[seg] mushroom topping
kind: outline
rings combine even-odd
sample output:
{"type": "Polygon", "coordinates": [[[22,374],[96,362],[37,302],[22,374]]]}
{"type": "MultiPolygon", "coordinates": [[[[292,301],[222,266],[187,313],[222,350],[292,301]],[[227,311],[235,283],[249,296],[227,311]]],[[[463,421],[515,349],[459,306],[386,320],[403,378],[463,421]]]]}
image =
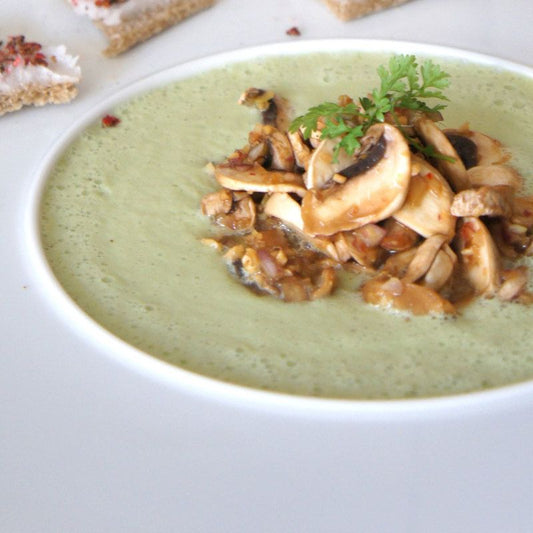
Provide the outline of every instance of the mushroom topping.
{"type": "Polygon", "coordinates": [[[296,165],[301,168],[307,170],[310,161],[311,155],[311,151],[310,147],[306,144],[299,130],[294,132],[288,132],[287,136],[291,144],[294,155],[296,165]]]}
{"type": "Polygon", "coordinates": [[[294,170],[295,164],[295,159],[292,147],[287,135],[271,125],[259,125],[249,134],[249,141],[252,146],[261,145],[265,145],[267,149],[267,153],[270,157],[269,167],[274,170],[279,170],[290,171],[294,170]]]}
{"type": "Polygon", "coordinates": [[[391,277],[384,273],[366,282],[361,288],[363,297],[366,302],[381,307],[402,311],[406,311],[414,315],[439,314],[455,314],[455,309],[453,305],[436,291],[429,287],[403,281],[395,277],[391,277]]]}
{"type": "Polygon", "coordinates": [[[475,189],[469,189],[461,191],[455,195],[451,208],[451,212],[454,216],[461,217],[502,216],[509,216],[513,210],[513,202],[514,192],[509,186],[485,186],[475,189]]]}
{"type": "Polygon", "coordinates": [[[417,133],[424,143],[427,145],[433,146],[436,151],[450,160],[444,159],[439,159],[437,165],[439,169],[455,191],[462,190],[469,187],[468,179],[465,166],[451,143],[446,136],[433,121],[426,117],[422,117],[415,122],[414,126],[417,133]]]}
{"type": "Polygon", "coordinates": [[[413,156],[412,173],[409,188],[405,202],[401,208],[392,215],[395,219],[424,237],[428,237],[435,234],[446,234],[451,239],[454,233],[456,221],[450,210],[453,199],[453,192],[444,177],[431,165],[420,158],[413,156]]]}
{"type": "Polygon", "coordinates": [[[396,211],[404,202],[409,185],[411,156],[407,143],[399,130],[391,125],[385,123],[375,125],[369,128],[365,141],[372,143],[385,142],[384,156],[373,166],[359,175],[351,177],[343,184],[336,184],[325,190],[310,190],[305,194],[302,204],[302,215],[305,231],[311,234],[328,235],[357,228],[369,223],[378,222],[387,218],[396,211]]]}
{"type": "Polygon", "coordinates": [[[390,218],[384,223],[385,234],[379,245],[384,249],[390,252],[401,252],[413,248],[416,244],[420,236],[415,231],[399,222],[394,218],[390,218]]]}
{"type": "Polygon", "coordinates": [[[278,96],[272,91],[253,87],[246,90],[240,97],[238,103],[242,105],[250,106],[254,106],[261,111],[263,124],[271,125],[283,130],[287,129],[289,123],[287,107],[286,101],[278,96]]]}
{"type": "Polygon", "coordinates": [[[344,150],[340,150],[334,162],[334,149],[339,139],[323,139],[318,145],[311,155],[304,178],[307,189],[322,189],[332,179],[334,175],[350,165],[354,161],[354,157],[347,154],[344,150]]]}
{"type": "Polygon", "coordinates": [[[496,140],[485,134],[471,130],[467,124],[458,129],[448,129],[444,130],[445,135],[451,140],[452,144],[459,147],[458,152],[464,151],[462,147],[466,145],[470,146],[475,145],[475,161],[471,154],[467,156],[466,169],[475,166],[486,166],[496,164],[503,164],[509,160],[509,155],[505,150],[501,142],[496,140]]]}
{"type": "Polygon", "coordinates": [[[306,192],[301,174],[284,171],[268,170],[256,163],[250,164],[240,164],[236,165],[229,163],[225,163],[215,166],[215,178],[221,186],[231,190],[237,190],[253,192],[292,192],[303,196],[306,192]]]}
{"type": "Polygon", "coordinates": [[[523,185],[523,179],[516,169],[506,165],[494,164],[489,165],[480,165],[472,167],[467,170],[468,179],[472,187],[483,186],[507,186],[517,191],[521,189],[523,185]]]}
{"type": "MultiPolygon", "coordinates": [[[[528,268],[511,262],[533,253],[533,196],[517,196],[523,185],[520,174],[505,163],[509,159],[500,142],[466,127],[441,131],[432,121],[443,118],[408,105],[383,112],[381,119],[369,111],[387,102],[390,94],[373,101],[377,92],[357,103],[349,97],[340,97],[338,104],[328,103],[314,108],[291,124],[291,132],[274,125],[259,124],[249,133],[247,146],[232,153],[224,163],[208,166],[223,189],[202,198],[202,212],[225,229],[217,232],[218,237],[201,240],[222,253],[232,273],[256,292],[268,294],[289,302],[312,300],[326,296],[334,290],[337,269],[366,276],[361,288],[364,301],[382,307],[417,314],[455,314],[455,305],[465,305],[474,295],[533,304],[533,293],[528,292],[528,268]]],[[[275,97],[272,92],[251,89],[243,95],[241,102],[267,111],[275,97]]]]}
{"type": "Polygon", "coordinates": [[[490,233],[480,219],[473,217],[464,217],[456,237],[456,248],[458,252],[464,277],[478,295],[493,296],[499,287],[500,277],[499,257],[496,247],[490,233]]]}

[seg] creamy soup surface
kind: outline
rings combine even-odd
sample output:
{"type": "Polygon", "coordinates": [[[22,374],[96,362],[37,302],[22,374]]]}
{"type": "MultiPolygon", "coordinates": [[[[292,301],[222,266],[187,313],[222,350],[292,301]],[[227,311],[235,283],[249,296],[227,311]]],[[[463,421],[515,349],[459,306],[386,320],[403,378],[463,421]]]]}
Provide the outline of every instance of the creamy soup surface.
{"type": "MultiPolygon", "coordinates": [[[[144,93],[113,110],[122,122],[115,128],[102,128],[99,120],[69,146],[51,173],[42,200],[42,239],[47,257],[61,285],[83,310],[112,333],[145,352],[193,372],[250,387],[302,395],[366,399],[438,396],[496,387],[533,378],[533,307],[480,299],[455,318],[407,317],[365,305],[356,289],[361,280],[345,275],[333,296],[318,301],[290,304],[254,294],[231,277],[217,252],[200,243],[200,239],[213,234],[213,227],[198,209],[202,195],[219,187],[204,169],[207,162],[217,161],[246,143],[248,131],[261,119],[255,110],[236,104],[242,91],[251,86],[268,88],[289,99],[297,115],[323,101],[336,101],[339,94],[364,95],[379,83],[375,68],[389,59],[387,55],[347,52],[269,58],[230,65],[144,93]]],[[[445,126],[456,127],[468,121],[471,127],[502,140],[513,154],[512,164],[526,177],[533,177],[533,80],[516,74],[449,60],[435,60],[452,75],[448,108],[444,110],[445,126]]]]}

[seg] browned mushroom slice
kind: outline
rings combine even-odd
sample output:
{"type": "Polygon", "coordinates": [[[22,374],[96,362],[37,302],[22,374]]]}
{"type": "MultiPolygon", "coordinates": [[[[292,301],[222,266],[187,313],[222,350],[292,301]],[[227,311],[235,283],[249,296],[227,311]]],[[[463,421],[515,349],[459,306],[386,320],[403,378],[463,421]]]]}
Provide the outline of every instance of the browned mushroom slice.
{"type": "Polygon", "coordinates": [[[395,218],[390,218],[385,223],[384,227],[385,231],[385,235],[381,241],[380,246],[387,251],[396,253],[410,249],[415,246],[420,236],[415,231],[394,219],[395,218]]]}
{"type": "Polygon", "coordinates": [[[521,196],[519,197],[515,197],[514,202],[512,221],[513,223],[521,225],[529,229],[533,228],[533,196],[521,196]]]}
{"type": "Polygon", "coordinates": [[[278,96],[272,91],[252,87],[243,92],[239,99],[238,103],[242,105],[255,106],[262,114],[262,120],[264,124],[275,126],[281,130],[286,130],[289,124],[288,111],[288,105],[286,101],[278,96]]]}
{"type": "Polygon", "coordinates": [[[505,150],[501,142],[477,131],[470,130],[469,125],[465,125],[458,129],[448,129],[444,130],[445,135],[449,138],[454,146],[458,146],[470,142],[475,146],[475,160],[471,155],[465,165],[467,169],[474,166],[484,166],[496,164],[502,164],[506,162],[510,159],[510,155],[505,150]]]}
{"type": "Polygon", "coordinates": [[[455,254],[448,245],[444,245],[442,249],[439,250],[431,266],[423,278],[422,283],[424,286],[429,287],[437,291],[443,288],[450,280],[453,274],[457,262],[457,258],[455,254]]]}
{"type": "Polygon", "coordinates": [[[295,159],[296,165],[301,168],[307,170],[311,156],[311,150],[304,140],[299,130],[294,132],[288,132],[287,134],[289,141],[291,144],[295,159]]]}
{"type": "Polygon", "coordinates": [[[395,219],[424,237],[428,237],[435,234],[445,234],[451,239],[455,230],[456,218],[449,212],[453,199],[453,192],[447,182],[437,169],[425,161],[413,155],[412,174],[406,199],[402,207],[392,215],[395,219]]]}
{"type": "Polygon", "coordinates": [[[415,122],[414,126],[417,133],[423,142],[427,145],[433,146],[436,151],[447,158],[451,158],[451,160],[441,159],[436,160],[438,168],[449,182],[455,191],[462,190],[469,187],[468,179],[465,166],[453,146],[444,133],[433,121],[426,117],[422,117],[415,122]]]}
{"type": "Polygon", "coordinates": [[[270,160],[269,167],[274,170],[279,170],[290,171],[294,170],[295,164],[295,158],[292,146],[286,134],[274,127],[269,125],[257,125],[249,135],[249,141],[251,146],[265,146],[267,152],[270,156],[270,160]]]}
{"type": "Polygon", "coordinates": [[[498,296],[501,300],[510,301],[520,296],[526,288],[528,280],[528,270],[526,266],[521,266],[514,269],[506,270],[502,272],[502,284],[498,292],[498,296]]]}
{"type": "Polygon", "coordinates": [[[455,308],[450,302],[433,289],[420,285],[403,281],[398,278],[389,276],[388,274],[382,274],[366,282],[361,288],[363,297],[366,302],[383,308],[409,312],[415,315],[440,314],[455,314],[455,308]]]}
{"type": "Polygon", "coordinates": [[[388,124],[377,124],[368,129],[367,136],[375,143],[384,143],[385,147],[383,157],[374,165],[361,174],[351,177],[343,184],[334,185],[324,190],[310,190],[305,194],[302,204],[302,216],[304,223],[304,228],[307,233],[318,235],[331,235],[340,231],[346,231],[386,219],[401,207],[406,197],[410,179],[411,159],[409,148],[405,139],[398,129],[388,124]]]}
{"type": "Polygon", "coordinates": [[[480,219],[473,217],[464,217],[461,221],[456,237],[456,245],[464,276],[478,295],[493,296],[499,287],[500,271],[498,252],[490,233],[480,219]]]}
{"type": "Polygon", "coordinates": [[[226,227],[235,231],[242,231],[251,229],[254,226],[256,214],[255,204],[250,196],[244,192],[233,192],[223,188],[222,190],[217,192],[206,195],[202,200],[202,212],[207,215],[213,217],[216,224],[226,227]]]}
{"type": "Polygon", "coordinates": [[[236,165],[231,164],[221,164],[215,166],[215,177],[219,184],[227,189],[254,192],[292,192],[303,196],[306,190],[303,184],[303,180],[301,174],[285,171],[267,170],[257,163],[236,165]]]}
{"type": "Polygon", "coordinates": [[[474,189],[468,189],[461,191],[455,195],[451,208],[451,212],[454,216],[461,217],[500,216],[510,216],[513,210],[513,199],[514,193],[513,189],[507,186],[484,186],[474,189]]]}
{"type": "Polygon", "coordinates": [[[409,282],[415,282],[426,274],[431,267],[440,249],[446,243],[448,236],[436,234],[426,239],[417,249],[404,277],[404,281],[409,282]]]}
{"type": "Polygon", "coordinates": [[[517,191],[521,189],[523,185],[523,179],[519,173],[513,168],[506,165],[495,164],[489,165],[475,166],[467,170],[468,178],[472,187],[483,186],[508,186],[517,191]]]}
{"type": "Polygon", "coordinates": [[[380,257],[383,251],[379,246],[385,234],[385,230],[376,224],[369,224],[348,232],[341,232],[335,235],[334,242],[340,256],[354,259],[359,264],[368,268],[373,268],[380,257]]]}
{"type": "Polygon", "coordinates": [[[303,221],[301,215],[301,205],[287,193],[272,193],[266,200],[263,207],[263,211],[266,215],[278,218],[289,228],[297,233],[297,235],[316,249],[327,255],[337,261],[341,260],[336,247],[332,240],[322,237],[316,237],[306,234],[303,229],[303,221]]]}
{"type": "Polygon", "coordinates": [[[334,175],[354,162],[354,157],[347,154],[344,150],[340,150],[334,162],[334,150],[340,139],[324,139],[319,144],[317,148],[312,152],[304,178],[305,184],[308,189],[321,189],[332,179],[334,175]]]}

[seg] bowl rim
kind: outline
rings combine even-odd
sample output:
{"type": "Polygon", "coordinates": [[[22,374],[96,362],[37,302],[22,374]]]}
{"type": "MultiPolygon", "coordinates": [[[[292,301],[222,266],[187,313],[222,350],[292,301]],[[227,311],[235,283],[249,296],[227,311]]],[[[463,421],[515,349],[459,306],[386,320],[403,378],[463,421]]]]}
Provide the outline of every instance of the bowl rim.
{"type": "Polygon", "coordinates": [[[102,326],[82,309],[63,288],[51,269],[43,249],[40,233],[41,200],[50,172],[72,140],[104,114],[111,113],[115,106],[143,93],[226,65],[264,57],[324,52],[373,52],[397,54],[414,54],[430,58],[457,60],[511,72],[533,79],[533,68],[498,57],[453,47],[407,41],[375,39],[344,39],[320,39],[270,43],[222,52],[193,59],[164,69],[125,85],[74,120],[68,129],[56,139],[39,165],[29,191],[24,213],[23,232],[30,272],[38,279],[37,286],[58,317],[79,334],[94,348],[104,352],[130,369],[170,386],[179,387],[191,394],[200,395],[250,408],[260,407],[279,412],[348,417],[397,418],[443,415],[459,410],[464,414],[468,411],[514,405],[533,397],[533,379],[490,389],[442,396],[398,399],[350,399],[309,396],[262,390],[219,380],[174,365],[149,354],[129,344],[102,326]]]}

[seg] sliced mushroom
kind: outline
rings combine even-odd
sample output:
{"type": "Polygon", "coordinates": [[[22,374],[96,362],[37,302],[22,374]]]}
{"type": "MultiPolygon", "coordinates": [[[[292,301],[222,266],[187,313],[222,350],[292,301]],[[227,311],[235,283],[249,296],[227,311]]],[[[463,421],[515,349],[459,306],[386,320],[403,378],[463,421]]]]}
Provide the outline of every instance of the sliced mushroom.
{"type": "Polygon", "coordinates": [[[224,187],[231,190],[242,190],[252,192],[292,192],[303,196],[306,192],[301,174],[285,171],[267,170],[257,163],[236,165],[231,164],[221,164],[215,166],[215,177],[219,184],[224,187]]]}
{"type": "Polygon", "coordinates": [[[413,248],[416,244],[420,236],[413,230],[391,217],[384,224],[385,234],[379,245],[387,251],[397,253],[413,248]]]}
{"type": "Polygon", "coordinates": [[[439,250],[431,266],[425,275],[422,281],[423,285],[438,291],[444,287],[452,277],[457,260],[457,257],[448,245],[444,245],[442,249],[439,250]]]}
{"type": "Polygon", "coordinates": [[[261,111],[263,123],[277,127],[282,130],[286,130],[289,122],[288,115],[287,102],[278,96],[272,91],[252,87],[243,92],[239,99],[238,103],[242,105],[254,106],[261,111]]]}
{"type": "Polygon", "coordinates": [[[401,132],[393,126],[384,123],[373,125],[367,132],[368,138],[377,143],[382,139],[385,143],[384,155],[375,165],[362,174],[350,178],[343,184],[334,185],[325,190],[310,190],[305,194],[302,204],[302,214],[305,232],[316,235],[331,235],[340,231],[346,231],[386,219],[400,208],[404,201],[408,190],[411,171],[411,158],[408,145],[401,132]]]}
{"type": "Polygon", "coordinates": [[[366,302],[380,307],[402,311],[406,311],[415,315],[438,314],[455,314],[455,309],[453,305],[436,291],[428,287],[403,281],[398,278],[390,276],[386,274],[382,274],[366,282],[361,288],[363,297],[366,302]]]}
{"type": "Polygon", "coordinates": [[[507,165],[493,164],[489,165],[480,165],[467,169],[468,179],[472,187],[483,186],[508,186],[517,191],[521,189],[523,185],[523,179],[519,173],[513,168],[507,165]]]}
{"type": "Polygon", "coordinates": [[[417,249],[415,254],[411,262],[403,279],[407,282],[415,282],[426,274],[431,267],[440,249],[446,242],[448,237],[445,235],[433,235],[425,240],[417,249]]]}
{"type": "Polygon", "coordinates": [[[484,166],[496,164],[502,164],[506,162],[511,158],[505,150],[501,142],[477,131],[470,130],[467,124],[458,129],[447,129],[443,131],[447,137],[463,138],[473,143],[476,148],[476,159],[474,165],[466,165],[468,169],[471,166],[484,166]]]}
{"type": "Polygon", "coordinates": [[[516,298],[522,294],[527,286],[528,278],[528,269],[524,266],[513,269],[502,271],[502,284],[498,292],[498,296],[501,300],[510,301],[516,298]]]}
{"type": "Polygon", "coordinates": [[[340,139],[323,139],[312,153],[304,177],[305,184],[308,189],[321,189],[332,179],[334,175],[354,162],[354,157],[347,154],[342,148],[338,153],[336,161],[334,163],[334,150],[340,139]]]}
{"type": "Polygon", "coordinates": [[[444,176],[450,183],[455,192],[469,187],[468,179],[465,166],[455,149],[444,133],[433,121],[426,117],[422,117],[415,122],[414,126],[417,133],[424,143],[433,147],[437,152],[452,160],[440,159],[437,160],[437,166],[444,176]]]}
{"type": "Polygon", "coordinates": [[[461,217],[500,216],[510,216],[513,210],[513,201],[514,193],[513,189],[507,186],[484,186],[474,189],[468,189],[461,191],[455,195],[451,208],[451,212],[454,216],[461,217]]]}
{"type": "Polygon", "coordinates": [[[294,231],[303,239],[316,249],[337,261],[341,260],[337,249],[333,241],[327,238],[321,237],[315,237],[304,232],[303,223],[300,204],[287,193],[272,193],[265,202],[263,207],[263,211],[266,215],[278,218],[287,226],[294,231]]]}
{"type": "Polygon", "coordinates": [[[447,182],[437,169],[422,159],[413,155],[412,174],[406,199],[402,207],[393,214],[394,219],[426,238],[435,234],[445,234],[451,239],[455,231],[456,218],[449,212],[453,199],[453,192],[447,182]]]}
{"type": "Polygon", "coordinates": [[[385,230],[379,226],[374,224],[368,224],[349,232],[341,232],[335,235],[334,241],[340,256],[354,259],[359,264],[368,268],[373,268],[380,257],[383,250],[379,246],[381,241],[385,234],[385,230]]]}
{"type": "Polygon", "coordinates": [[[249,141],[251,146],[265,146],[270,157],[269,168],[274,170],[293,171],[295,168],[295,158],[292,146],[287,135],[278,129],[269,125],[258,125],[250,132],[249,141]]]}
{"type": "Polygon", "coordinates": [[[289,141],[291,144],[295,159],[296,165],[301,168],[307,170],[311,156],[311,149],[304,140],[300,131],[293,132],[289,131],[287,134],[289,141]]]}
{"type": "Polygon", "coordinates": [[[456,245],[462,268],[463,275],[478,295],[493,296],[499,287],[500,271],[498,252],[490,233],[481,220],[474,217],[464,217],[456,237],[456,245]]]}

